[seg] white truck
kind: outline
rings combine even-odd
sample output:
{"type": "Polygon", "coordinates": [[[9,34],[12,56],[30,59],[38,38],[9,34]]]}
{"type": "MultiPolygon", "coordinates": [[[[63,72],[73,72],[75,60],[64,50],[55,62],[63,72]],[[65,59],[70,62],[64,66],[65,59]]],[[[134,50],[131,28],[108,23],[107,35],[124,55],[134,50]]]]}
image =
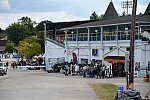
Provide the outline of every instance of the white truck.
{"type": "Polygon", "coordinates": [[[8,67],[5,62],[0,62],[0,75],[4,76],[5,74],[6,76],[7,72],[8,67]]]}

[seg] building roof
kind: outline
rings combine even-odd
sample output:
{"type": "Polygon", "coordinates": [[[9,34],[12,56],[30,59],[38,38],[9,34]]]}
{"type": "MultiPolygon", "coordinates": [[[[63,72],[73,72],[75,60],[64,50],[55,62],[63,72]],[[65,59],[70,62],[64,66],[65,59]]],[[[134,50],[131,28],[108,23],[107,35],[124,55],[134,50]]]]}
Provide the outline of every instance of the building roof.
{"type": "Polygon", "coordinates": [[[112,2],[110,2],[108,7],[104,15],[103,19],[113,19],[118,17],[117,11],[116,10],[112,2]]]}
{"type": "MultiPolygon", "coordinates": [[[[64,29],[80,28],[85,27],[103,26],[110,25],[112,25],[124,23],[131,23],[132,17],[130,16],[127,16],[123,17],[119,17],[114,19],[102,20],[97,21],[89,23],[87,23],[83,24],[70,27],[64,29]]],[[[150,22],[150,15],[140,15],[142,16],[137,16],[136,20],[138,21],[136,22],[150,22]]]]}
{"type": "Polygon", "coordinates": [[[150,1],[149,4],[144,14],[145,15],[150,15],[150,1]]]}
{"type": "Polygon", "coordinates": [[[68,27],[82,24],[96,21],[98,20],[85,20],[83,21],[77,21],[63,22],[49,23],[47,23],[47,25],[46,29],[48,30],[52,30],[64,28],[68,27]]]}

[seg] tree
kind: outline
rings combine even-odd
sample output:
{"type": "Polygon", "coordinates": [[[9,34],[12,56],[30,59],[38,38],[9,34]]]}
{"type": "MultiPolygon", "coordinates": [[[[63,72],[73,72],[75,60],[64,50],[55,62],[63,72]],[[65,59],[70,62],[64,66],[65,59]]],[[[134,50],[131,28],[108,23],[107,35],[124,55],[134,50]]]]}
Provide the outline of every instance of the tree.
{"type": "Polygon", "coordinates": [[[29,18],[27,17],[22,17],[22,18],[17,21],[19,22],[14,23],[8,26],[10,27],[6,28],[6,32],[8,35],[8,40],[13,41],[14,42],[16,46],[17,46],[20,40],[21,42],[24,38],[32,36],[35,36],[35,30],[33,26],[33,25],[36,23],[29,18]]]}
{"type": "Polygon", "coordinates": [[[90,20],[94,20],[98,19],[98,16],[95,11],[94,11],[90,17],[90,20]]]}
{"type": "Polygon", "coordinates": [[[8,41],[6,45],[5,52],[12,53],[13,53],[13,52],[15,48],[15,46],[13,42],[12,41],[8,41]]]}
{"type": "Polygon", "coordinates": [[[26,26],[18,24],[19,23],[14,23],[11,25],[7,28],[6,27],[6,32],[8,35],[8,40],[12,41],[16,44],[14,45],[18,45],[19,41],[20,41],[29,36],[30,36],[28,28],[26,26]]]}
{"type": "Polygon", "coordinates": [[[104,15],[105,14],[101,14],[100,17],[99,15],[97,19],[99,20],[103,19],[104,15]]]}
{"type": "Polygon", "coordinates": [[[39,43],[41,44],[42,53],[43,52],[45,52],[44,37],[44,23],[53,23],[51,21],[45,20],[46,21],[42,21],[35,27],[36,31],[36,35],[38,39],[39,37],[40,41],[39,43]]]}
{"type": "Polygon", "coordinates": [[[31,58],[35,55],[37,55],[41,53],[41,46],[38,41],[39,41],[37,38],[33,37],[29,37],[19,42],[19,46],[18,53],[22,56],[26,57],[27,58],[31,58]]]}
{"type": "Polygon", "coordinates": [[[27,17],[22,17],[22,18],[18,20],[18,23],[27,27],[31,35],[35,35],[35,30],[33,26],[37,23],[36,22],[31,20],[31,18],[30,18],[26,16],[27,17]]]}

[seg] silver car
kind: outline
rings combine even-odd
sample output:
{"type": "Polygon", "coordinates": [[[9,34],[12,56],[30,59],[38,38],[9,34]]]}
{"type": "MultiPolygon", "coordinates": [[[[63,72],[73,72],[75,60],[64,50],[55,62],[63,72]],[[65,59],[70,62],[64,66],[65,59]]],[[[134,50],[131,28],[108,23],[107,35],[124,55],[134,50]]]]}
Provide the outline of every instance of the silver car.
{"type": "Polygon", "coordinates": [[[0,62],[0,74],[3,76],[7,74],[7,70],[8,68],[5,62],[0,62]]]}

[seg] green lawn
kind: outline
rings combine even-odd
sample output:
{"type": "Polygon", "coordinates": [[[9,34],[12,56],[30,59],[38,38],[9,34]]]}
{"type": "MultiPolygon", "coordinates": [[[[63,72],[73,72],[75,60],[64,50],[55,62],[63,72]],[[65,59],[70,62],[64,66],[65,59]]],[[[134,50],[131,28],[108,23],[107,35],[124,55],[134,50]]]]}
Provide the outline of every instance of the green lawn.
{"type": "Polygon", "coordinates": [[[118,87],[116,85],[110,84],[90,84],[90,85],[92,88],[96,93],[99,99],[100,100],[114,100],[115,95],[117,90],[118,90],[118,87]]]}

